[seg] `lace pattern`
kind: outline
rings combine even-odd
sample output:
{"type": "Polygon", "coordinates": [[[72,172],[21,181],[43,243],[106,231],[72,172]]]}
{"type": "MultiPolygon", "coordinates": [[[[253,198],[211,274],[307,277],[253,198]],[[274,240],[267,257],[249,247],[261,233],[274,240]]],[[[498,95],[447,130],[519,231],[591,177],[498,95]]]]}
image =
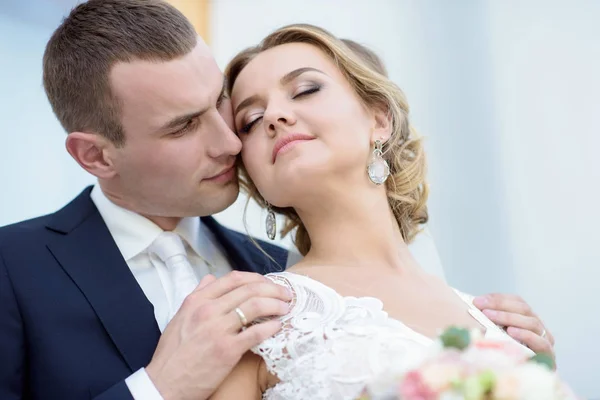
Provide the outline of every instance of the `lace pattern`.
{"type": "MultiPolygon", "coordinates": [[[[273,281],[290,289],[294,295],[289,314],[281,318],[283,329],[278,333],[251,350],[264,359],[269,372],[278,377],[279,383],[265,392],[262,398],[268,400],[298,400],[302,399],[325,400],[343,400],[356,398],[367,383],[384,374],[394,373],[395,368],[403,369],[417,362],[432,343],[430,339],[414,331],[399,321],[389,317],[383,309],[383,304],[379,299],[368,297],[343,297],[331,288],[319,282],[298,274],[284,272],[266,275],[273,281]]],[[[483,324],[489,332],[494,331],[499,335],[501,331],[482,314],[477,316],[473,311],[473,316],[483,324]]],[[[471,304],[469,299],[459,293],[465,302],[471,304]]]]}

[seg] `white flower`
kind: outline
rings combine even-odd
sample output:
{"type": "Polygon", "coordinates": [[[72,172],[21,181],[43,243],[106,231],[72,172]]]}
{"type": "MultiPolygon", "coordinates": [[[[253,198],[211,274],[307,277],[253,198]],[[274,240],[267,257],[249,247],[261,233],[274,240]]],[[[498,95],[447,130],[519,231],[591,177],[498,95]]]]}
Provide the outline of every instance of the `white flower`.
{"type": "Polygon", "coordinates": [[[555,373],[551,371],[546,367],[537,363],[530,362],[518,366],[504,373],[499,373],[494,391],[495,398],[510,400],[536,400],[540,399],[549,400],[560,400],[562,397],[559,390],[559,382],[555,373]]]}

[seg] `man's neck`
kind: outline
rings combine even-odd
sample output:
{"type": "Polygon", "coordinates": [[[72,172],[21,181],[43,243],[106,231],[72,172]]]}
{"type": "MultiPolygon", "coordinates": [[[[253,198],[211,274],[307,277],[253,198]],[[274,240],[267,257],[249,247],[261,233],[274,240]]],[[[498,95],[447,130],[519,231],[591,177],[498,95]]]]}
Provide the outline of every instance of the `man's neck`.
{"type": "Polygon", "coordinates": [[[151,221],[158,226],[164,231],[173,231],[181,221],[183,219],[180,217],[168,217],[152,216],[144,215],[140,214],[151,221]]]}
{"type": "Polygon", "coordinates": [[[154,223],[164,231],[173,231],[181,221],[183,217],[173,217],[150,215],[140,212],[134,207],[124,198],[117,193],[108,189],[99,181],[99,185],[104,195],[109,201],[118,206],[127,210],[138,214],[154,223]]]}

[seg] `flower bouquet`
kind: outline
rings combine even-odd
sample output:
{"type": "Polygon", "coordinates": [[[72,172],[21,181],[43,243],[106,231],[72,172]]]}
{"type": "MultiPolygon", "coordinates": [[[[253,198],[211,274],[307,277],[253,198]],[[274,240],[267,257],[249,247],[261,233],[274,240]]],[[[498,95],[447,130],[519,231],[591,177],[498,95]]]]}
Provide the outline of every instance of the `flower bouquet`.
{"type": "Polygon", "coordinates": [[[566,400],[576,399],[573,393],[559,378],[554,369],[554,363],[551,357],[541,354],[530,357],[517,345],[508,341],[486,339],[478,332],[453,327],[446,330],[432,348],[419,363],[405,371],[379,378],[365,389],[359,400],[566,400]]]}

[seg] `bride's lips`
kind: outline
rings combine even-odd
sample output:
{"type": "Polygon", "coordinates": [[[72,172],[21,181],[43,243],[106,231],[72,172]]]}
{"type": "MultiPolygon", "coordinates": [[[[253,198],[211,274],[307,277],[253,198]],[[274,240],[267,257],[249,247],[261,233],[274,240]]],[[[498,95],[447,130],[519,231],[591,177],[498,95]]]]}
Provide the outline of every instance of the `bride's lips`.
{"type": "Polygon", "coordinates": [[[228,167],[217,174],[211,177],[204,179],[206,181],[218,183],[225,183],[231,181],[234,177],[236,172],[236,168],[235,164],[229,167],[228,167]]]}
{"type": "Polygon", "coordinates": [[[279,155],[289,150],[299,143],[315,139],[315,137],[306,134],[296,133],[292,133],[280,139],[275,143],[272,154],[272,162],[274,163],[279,155]]]}

